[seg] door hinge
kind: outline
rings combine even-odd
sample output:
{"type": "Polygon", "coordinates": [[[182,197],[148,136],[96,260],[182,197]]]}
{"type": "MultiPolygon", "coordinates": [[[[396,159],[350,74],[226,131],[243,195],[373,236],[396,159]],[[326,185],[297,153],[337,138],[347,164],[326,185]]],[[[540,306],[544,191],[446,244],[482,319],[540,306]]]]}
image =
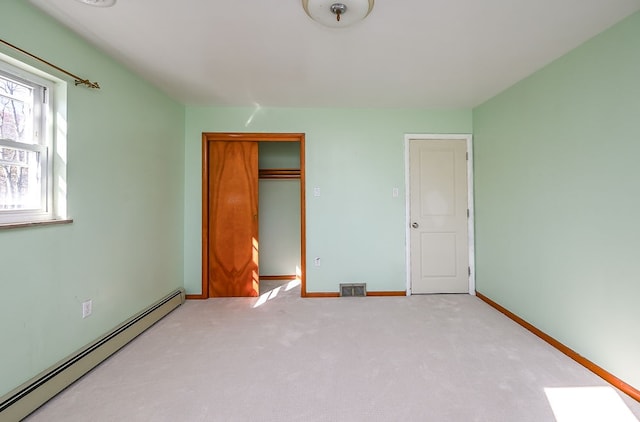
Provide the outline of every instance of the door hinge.
{"type": "Polygon", "coordinates": [[[469,278],[471,275],[471,270],[469,265],[468,267],[468,272],[469,278]]]}
{"type": "Polygon", "coordinates": [[[469,154],[470,153],[466,152],[466,158],[467,162],[469,159],[469,154]]]}
{"type": "Polygon", "coordinates": [[[467,209],[467,218],[471,217],[470,216],[470,211],[471,210],[467,209]]]}

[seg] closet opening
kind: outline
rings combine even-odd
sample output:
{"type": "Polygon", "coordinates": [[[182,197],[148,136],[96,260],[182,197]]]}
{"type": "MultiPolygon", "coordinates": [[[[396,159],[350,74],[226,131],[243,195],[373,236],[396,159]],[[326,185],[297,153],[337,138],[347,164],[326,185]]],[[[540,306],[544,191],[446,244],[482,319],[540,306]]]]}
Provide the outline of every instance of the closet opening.
{"type": "Polygon", "coordinates": [[[278,287],[288,289],[299,288],[301,296],[306,297],[305,262],[305,220],[304,133],[203,133],[202,228],[202,293],[200,298],[258,296],[278,287]]]}

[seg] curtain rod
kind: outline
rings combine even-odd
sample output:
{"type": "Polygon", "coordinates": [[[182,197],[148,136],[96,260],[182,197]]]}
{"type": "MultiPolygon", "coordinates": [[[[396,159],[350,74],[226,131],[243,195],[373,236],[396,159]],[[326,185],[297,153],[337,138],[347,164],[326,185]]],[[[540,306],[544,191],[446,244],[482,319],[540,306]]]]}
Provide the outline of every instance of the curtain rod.
{"type": "Polygon", "coordinates": [[[80,78],[76,75],[65,70],[41,58],[18,47],[0,38],[0,42],[16,50],[37,60],[75,79],[75,86],[84,85],[90,88],[96,89],[100,89],[98,82],[92,82],[87,79],[80,78]]]}

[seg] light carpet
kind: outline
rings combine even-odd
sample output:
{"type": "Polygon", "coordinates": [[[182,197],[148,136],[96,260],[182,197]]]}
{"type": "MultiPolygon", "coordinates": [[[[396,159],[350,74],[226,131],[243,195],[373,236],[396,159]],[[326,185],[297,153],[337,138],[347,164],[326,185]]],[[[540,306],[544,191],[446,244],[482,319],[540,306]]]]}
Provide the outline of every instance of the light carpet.
{"type": "Polygon", "coordinates": [[[30,416],[28,421],[379,421],[567,422],[580,412],[590,417],[608,416],[607,421],[637,421],[640,416],[640,403],[609,387],[607,383],[471,295],[310,299],[299,298],[299,287],[285,285],[263,295],[259,306],[250,298],[211,299],[186,303],[30,416]],[[614,407],[596,409],[596,400],[582,393],[595,393],[594,387],[613,393],[614,407]],[[574,392],[573,403],[566,397],[562,392],[574,392]]]}

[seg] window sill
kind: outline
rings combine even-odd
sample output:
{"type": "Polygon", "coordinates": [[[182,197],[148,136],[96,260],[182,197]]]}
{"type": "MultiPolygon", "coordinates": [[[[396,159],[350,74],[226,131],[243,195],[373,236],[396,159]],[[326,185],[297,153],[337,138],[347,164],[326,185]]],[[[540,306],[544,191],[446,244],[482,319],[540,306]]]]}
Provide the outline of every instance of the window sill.
{"type": "Polygon", "coordinates": [[[73,219],[56,219],[54,220],[48,220],[27,222],[13,223],[0,223],[0,230],[4,230],[29,227],[42,226],[54,225],[69,224],[73,223],[73,219]]]}

